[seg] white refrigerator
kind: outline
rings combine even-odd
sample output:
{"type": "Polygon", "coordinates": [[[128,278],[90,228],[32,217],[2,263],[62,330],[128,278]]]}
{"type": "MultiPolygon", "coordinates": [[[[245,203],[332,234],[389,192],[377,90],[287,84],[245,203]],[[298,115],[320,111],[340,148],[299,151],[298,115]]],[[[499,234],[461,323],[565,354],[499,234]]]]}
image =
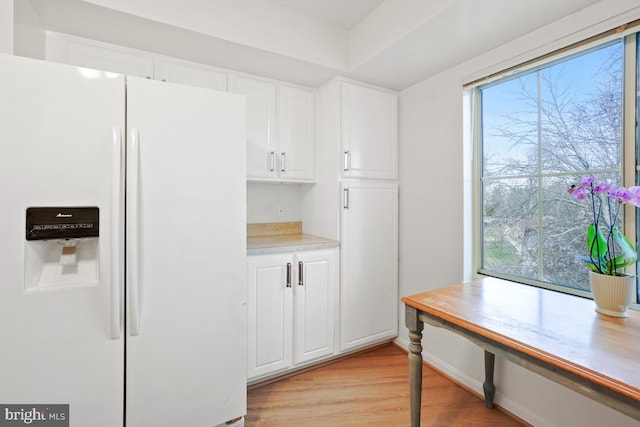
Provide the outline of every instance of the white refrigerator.
{"type": "Polygon", "coordinates": [[[246,409],[246,212],[244,98],[237,95],[5,55],[0,57],[0,407],[0,418],[48,415],[46,405],[68,405],[67,424],[76,427],[218,426],[240,418],[229,425],[241,426],[246,409]]]}

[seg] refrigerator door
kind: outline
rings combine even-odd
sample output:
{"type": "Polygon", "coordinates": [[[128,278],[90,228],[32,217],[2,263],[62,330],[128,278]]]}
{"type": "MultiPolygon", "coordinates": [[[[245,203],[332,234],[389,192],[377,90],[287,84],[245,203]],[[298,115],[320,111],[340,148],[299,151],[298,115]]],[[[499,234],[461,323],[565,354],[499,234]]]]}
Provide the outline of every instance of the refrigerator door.
{"type": "Polygon", "coordinates": [[[112,339],[120,334],[119,283],[111,273],[112,234],[111,196],[118,179],[111,174],[119,168],[111,162],[118,159],[116,139],[124,125],[124,77],[112,74],[0,54],[0,196],[0,343],[0,404],[44,405],[70,404],[70,426],[121,426],[123,413],[124,338],[112,339]],[[54,241],[27,241],[25,234],[27,207],[83,207],[87,206],[99,208],[99,236],[77,244],[78,257],[66,258],[62,256],[63,246],[54,241]],[[87,265],[91,265],[86,278],[80,273],[87,265]]]}
{"type": "Polygon", "coordinates": [[[127,252],[128,326],[126,369],[126,423],[127,427],[162,426],[215,426],[246,413],[246,228],[244,99],[239,95],[136,78],[127,78],[128,167],[127,171],[127,252]]]}

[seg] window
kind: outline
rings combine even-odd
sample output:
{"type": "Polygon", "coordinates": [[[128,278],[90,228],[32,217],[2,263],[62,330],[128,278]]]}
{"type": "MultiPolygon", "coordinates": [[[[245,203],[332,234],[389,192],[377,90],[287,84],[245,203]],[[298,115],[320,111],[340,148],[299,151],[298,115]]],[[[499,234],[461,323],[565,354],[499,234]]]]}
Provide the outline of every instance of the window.
{"type": "Polygon", "coordinates": [[[595,175],[597,179],[628,186],[634,184],[625,178],[624,156],[635,155],[635,135],[625,131],[625,94],[635,94],[635,88],[624,87],[625,75],[632,72],[635,77],[636,61],[625,61],[626,45],[637,43],[635,35],[601,44],[554,60],[480,86],[475,89],[478,101],[477,152],[480,156],[478,193],[477,264],[480,273],[584,295],[589,291],[588,268],[574,256],[586,253],[586,229],[590,221],[587,207],[571,198],[566,190],[584,175],[595,175]]]}

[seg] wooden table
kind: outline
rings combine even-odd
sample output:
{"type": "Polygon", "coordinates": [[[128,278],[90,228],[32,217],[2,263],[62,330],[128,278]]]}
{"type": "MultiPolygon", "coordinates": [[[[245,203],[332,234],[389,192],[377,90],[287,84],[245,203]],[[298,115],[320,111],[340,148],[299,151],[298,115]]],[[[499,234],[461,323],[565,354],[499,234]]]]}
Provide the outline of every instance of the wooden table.
{"type": "Polygon", "coordinates": [[[464,284],[451,286],[403,298],[410,341],[409,364],[411,411],[411,426],[420,426],[422,378],[422,332],[424,323],[450,330],[467,338],[485,350],[485,406],[492,407],[495,390],[493,379],[495,355],[502,357],[632,417],[640,421],[640,312],[631,312],[628,318],[615,318],[596,313],[591,300],[494,278],[483,278],[464,284]]]}

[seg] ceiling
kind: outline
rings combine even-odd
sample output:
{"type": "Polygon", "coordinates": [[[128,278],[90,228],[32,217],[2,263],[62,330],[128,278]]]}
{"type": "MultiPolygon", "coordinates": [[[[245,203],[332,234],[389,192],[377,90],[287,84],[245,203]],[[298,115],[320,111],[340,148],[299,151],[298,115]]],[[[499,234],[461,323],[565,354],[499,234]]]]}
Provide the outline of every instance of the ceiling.
{"type": "Polygon", "coordinates": [[[153,52],[313,87],[317,87],[338,74],[396,90],[401,90],[529,33],[591,7],[601,10],[614,0],[418,0],[214,0],[135,0],[28,0],[41,20],[45,29],[153,52]]]}
{"type": "Polygon", "coordinates": [[[266,0],[266,1],[295,11],[299,13],[313,17],[328,24],[347,30],[351,30],[358,24],[374,9],[384,2],[384,0],[266,0]]]}

